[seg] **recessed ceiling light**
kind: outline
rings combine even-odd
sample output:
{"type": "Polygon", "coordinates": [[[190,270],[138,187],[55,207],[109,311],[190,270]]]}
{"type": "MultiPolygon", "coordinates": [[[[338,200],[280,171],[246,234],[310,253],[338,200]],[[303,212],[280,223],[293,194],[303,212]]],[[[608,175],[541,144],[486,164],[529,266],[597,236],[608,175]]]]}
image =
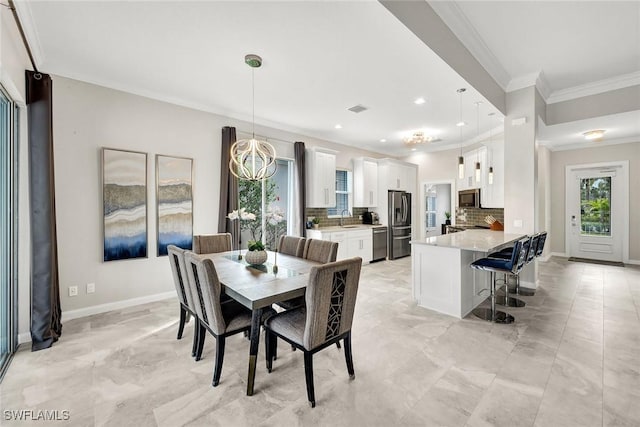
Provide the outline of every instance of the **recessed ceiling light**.
{"type": "Polygon", "coordinates": [[[584,133],[583,132],[583,136],[588,140],[601,140],[605,132],[605,130],[592,130],[584,133]]]}
{"type": "Polygon", "coordinates": [[[342,129],[342,125],[338,124],[337,123],[334,127],[336,128],[334,129],[342,129]]]}
{"type": "Polygon", "coordinates": [[[415,99],[414,103],[417,105],[421,105],[425,103],[427,101],[422,97],[418,97],[420,98],[415,99]]]}
{"type": "Polygon", "coordinates": [[[412,148],[411,151],[416,151],[417,149],[416,148],[412,148]]]}
{"type": "Polygon", "coordinates": [[[457,125],[455,126],[459,127],[466,126],[467,124],[467,123],[463,121],[461,121],[455,124],[457,125]]]}
{"type": "Polygon", "coordinates": [[[382,143],[385,143],[387,140],[383,138],[384,139],[380,139],[381,144],[382,143]]]}

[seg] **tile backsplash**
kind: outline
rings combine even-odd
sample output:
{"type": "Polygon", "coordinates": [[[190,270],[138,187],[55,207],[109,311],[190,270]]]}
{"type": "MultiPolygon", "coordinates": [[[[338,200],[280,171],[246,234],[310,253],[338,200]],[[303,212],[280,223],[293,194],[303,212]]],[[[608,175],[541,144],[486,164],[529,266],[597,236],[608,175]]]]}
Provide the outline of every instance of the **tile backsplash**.
{"type": "MultiPolygon", "coordinates": [[[[305,212],[305,222],[307,217],[317,217],[320,221],[319,226],[322,227],[336,226],[340,225],[340,218],[327,218],[327,208],[307,208],[305,212]]],[[[349,225],[362,224],[362,220],[358,217],[368,210],[367,208],[353,208],[351,212],[353,216],[344,216],[344,225],[349,225]]]]}
{"type": "Polygon", "coordinates": [[[497,220],[504,224],[504,209],[500,208],[492,209],[468,208],[458,208],[456,212],[456,225],[488,225],[483,219],[488,215],[492,215],[497,220]]]}

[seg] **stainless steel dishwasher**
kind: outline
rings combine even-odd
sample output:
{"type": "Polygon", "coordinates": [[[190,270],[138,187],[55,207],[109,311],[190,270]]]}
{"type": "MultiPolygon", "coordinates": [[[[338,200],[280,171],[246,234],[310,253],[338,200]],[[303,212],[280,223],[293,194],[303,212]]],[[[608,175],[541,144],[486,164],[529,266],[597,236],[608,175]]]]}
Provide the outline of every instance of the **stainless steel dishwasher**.
{"type": "Polygon", "coordinates": [[[387,226],[382,226],[378,227],[372,227],[373,237],[373,250],[372,261],[384,260],[387,256],[387,226]]]}

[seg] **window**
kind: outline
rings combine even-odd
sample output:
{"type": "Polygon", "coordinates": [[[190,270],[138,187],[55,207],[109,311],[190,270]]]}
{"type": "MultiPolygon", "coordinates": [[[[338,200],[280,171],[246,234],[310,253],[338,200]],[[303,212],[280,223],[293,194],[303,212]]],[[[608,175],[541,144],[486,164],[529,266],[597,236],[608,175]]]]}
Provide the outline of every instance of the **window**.
{"type": "Polygon", "coordinates": [[[17,324],[16,314],[17,250],[17,178],[18,174],[17,161],[17,107],[0,88],[0,380],[1,380],[11,355],[15,352],[17,344],[16,328],[17,324]]]}
{"type": "Polygon", "coordinates": [[[581,235],[596,236],[611,236],[611,183],[612,177],[591,178],[583,178],[580,183],[581,187],[581,235]]]}
{"type": "Polygon", "coordinates": [[[255,220],[241,220],[241,243],[243,248],[247,247],[248,240],[260,240],[264,242],[267,249],[275,249],[277,240],[280,235],[292,233],[292,215],[294,210],[291,205],[292,201],[292,187],[294,170],[292,160],[276,159],[277,169],[275,175],[264,181],[255,181],[239,180],[239,200],[240,208],[245,208],[246,212],[255,214],[255,220]]]}
{"type": "Polygon", "coordinates": [[[344,170],[336,170],[336,208],[327,208],[327,217],[341,217],[344,210],[351,212],[351,185],[352,179],[351,172],[344,170]]]}
{"type": "Polygon", "coordinates": [[[427,196],[426,201],[427,204],[426,209],[426,228],[431,229],[436,228],[436,196],[427,196]]]}

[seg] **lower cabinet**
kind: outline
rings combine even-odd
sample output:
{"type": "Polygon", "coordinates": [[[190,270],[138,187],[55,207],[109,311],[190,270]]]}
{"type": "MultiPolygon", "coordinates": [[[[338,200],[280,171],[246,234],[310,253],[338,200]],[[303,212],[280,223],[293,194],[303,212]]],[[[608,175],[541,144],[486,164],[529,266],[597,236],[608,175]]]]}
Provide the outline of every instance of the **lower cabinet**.
{"type": "Polygon", "coordinates": [[[372,260],[373,252],[372,229],[353,229],[346,231],[335,231],[307,230],[307,237],[309,238],[333,241],[338,243],[338,247],[337,260],[347,259],[353,257],[361,257],[364,265],[372,260]]]}

